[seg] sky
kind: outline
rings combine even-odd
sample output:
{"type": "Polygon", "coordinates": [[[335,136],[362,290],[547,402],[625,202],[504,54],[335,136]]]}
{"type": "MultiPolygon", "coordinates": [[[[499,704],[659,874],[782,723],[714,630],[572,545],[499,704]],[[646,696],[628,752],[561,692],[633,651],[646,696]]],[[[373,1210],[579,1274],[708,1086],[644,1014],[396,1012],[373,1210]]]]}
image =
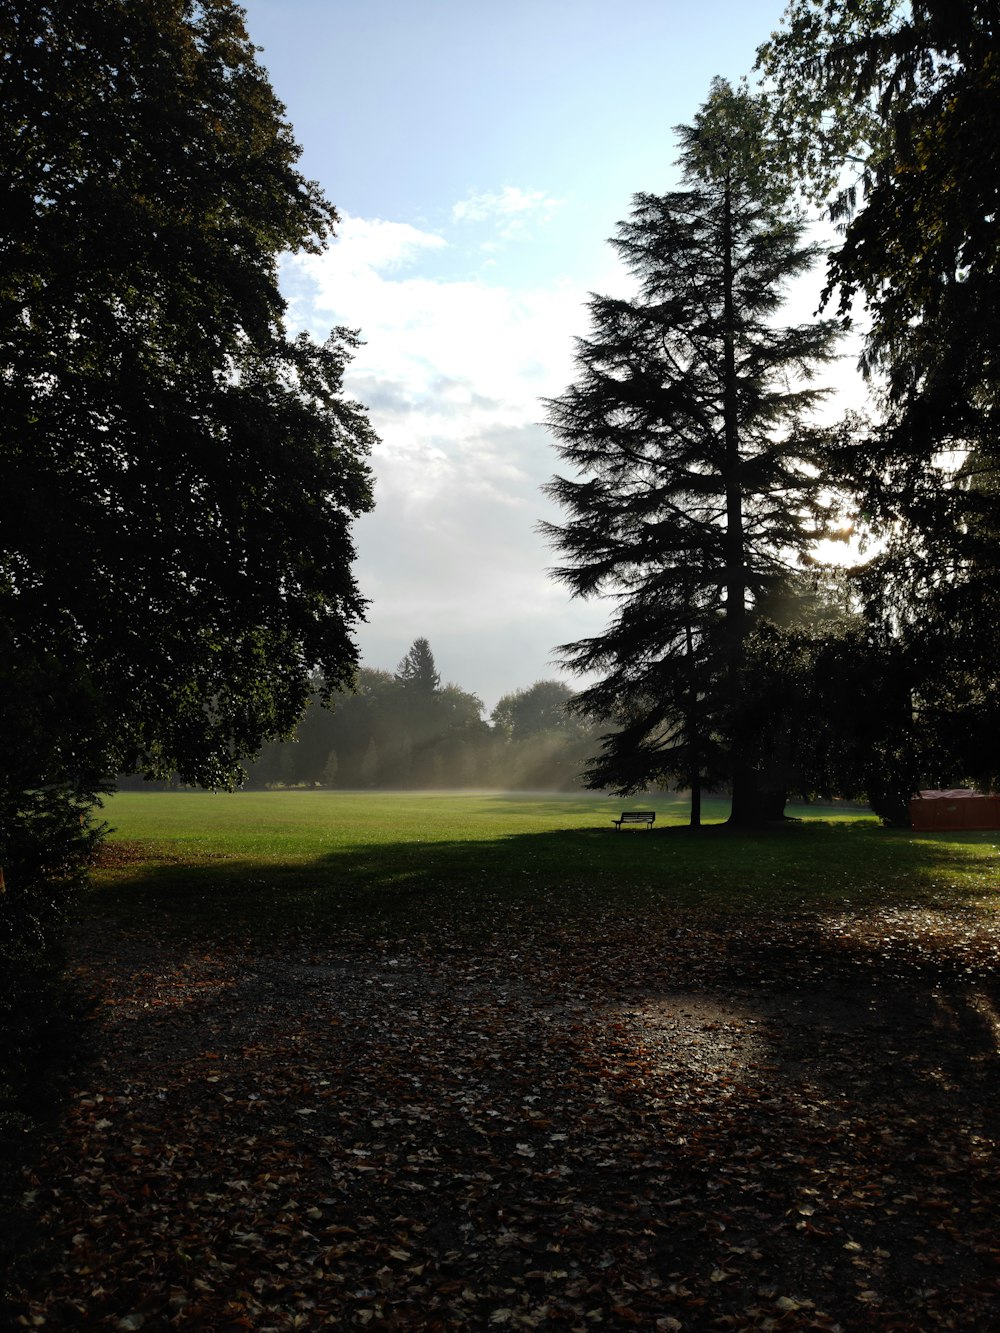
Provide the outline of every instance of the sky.
{"type": "MultiPolygon", "coordinates": [[[[610,604],[575,600],[547,572],[557,559],[536,526],[561,516],[539,489],[561,465],[543,420],[542,398],[559,394],[573,381],[574,338],[588,334],[587,293],[627,292],[626,278],[607,241],[636,191],[664,192],[679,185],[674,127],[692,120],[717,74],[735,82],[752,71],[756,48],[780,23],[785,0],[424,0],[244,0],[248,29],[302,149],[300,169],[321,185],[341,216],[337,239],[321,256],[287,256],[280,269],[290,325],[322,338],[337,324],[358,329],[363,339],[346,383],[349,395],[366,405],[381,442],[373,453],[376,509],[356,522],[356,577],[371,607],[356,636],[365,665],[393,670],[417,636],[428,638],[442,678],[479,695],[489,712],[501,695],[545,678],[577,682],[557,666],[558,645],[602,631],[610,604]]],[[[821,273],[795,295],[793,319],[806,318],[818,302],[821,273]]]]}

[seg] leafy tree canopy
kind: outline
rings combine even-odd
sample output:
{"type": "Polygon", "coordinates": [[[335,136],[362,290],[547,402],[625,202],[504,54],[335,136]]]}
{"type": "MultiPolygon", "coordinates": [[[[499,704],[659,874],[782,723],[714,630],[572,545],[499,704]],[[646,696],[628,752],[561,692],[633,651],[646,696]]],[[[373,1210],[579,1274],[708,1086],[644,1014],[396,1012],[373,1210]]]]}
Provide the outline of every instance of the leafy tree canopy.
{"type": "Polygon", "coordinates": [[[233,0],[0,0],[0,190],[6,214],[0,253],[0,697],[0,857],[9,887],[2,914],[7,940],[31,935],[43,882],[75,869],[92,836],[86,815],[114,773],[136,772],[218,786],[236,782],[264,739],[291,731],[307,699],[311,671],[319,667],[329,691],[350,682],[357,660],[351,633],[365,606],[351,572],[351,522],[373,503],[367,459],[374,438],[363,409],[343,394],[343,376],[358,337],[338,328],[324,345],[286,333],[276,268],[281,252],[322,248],[337,219],[332,205],[296,169],[298,150],[233,0]]]}
{"type": "Polygon", "coordinates": [[[966,776],[989,782],[995,768],[980,740],[996,730],[991,701],[999,687],[1000,637],[995,573],[1000,514],[1000,221],[996,198],[1000,167],[1000,11],[992,0],[792,0],[783,26],[759,52],[759,64],[772,86],[774,124],[795,170],[815,198],[827,198],[843,228],[842,244],[831,253],[827,289],[846,308],[858,296],[871,319],[863,364],[884,389],[883,418],[843,454],[842,469],[858,489],[862,513],[878,530],[884,548],[854,580],[863,593],[868,622],[866,659],[886,655],[872,677],[904,690],[892,715],[908,719],[905,744],[892,742],[890,753],[908,756],[893,787],[905,791],[919,775],[951,785],[966,776]]]}
{"type": "Polygon", "coordinates": [[[575,693],[563,682],[555,680],[541,680],[528,687],[501,696],[491,715],[492,723],[506,736],[518,740],[552,731],[574,730],[575,722],[567,707],[575,693]]]}
{"type": "Polygon", "coordinates": [[[771,102],[777,131],[797,175],[817,198],[834,198],[834,215],[845,223],[843,243],[830,257],[829,292],[839,292],[844,310],[859,293],[873,318],[865,365],[885,372],[890,401],[904,412],[909,448],[924,455],[948,438],[996,438],[996,386],[1000,377],[997,274],[1000,238],[995,186],[1000,172],[1000,71],[996,60],[999,10],[990,0],[792,0],[783,27],[759,51],[759,65],[775,89],[771,102]]]}
{"type": "Polygon", "coordinates": [[[365,608],[351,573],[350,521],[372,505],[367,457],[373,438],[363,409],[343,396],[343,376],[357,336],[338,328],[323,347],[286,333],[276,275],[280,252],[321,247],[337,219],[334,209],[294,166],[299,152],[232,0],[43,0],[29,5],[0,0],[4,126],[0,136],[0,181],[7,217],[0,255],[0,492],[6,497],[0,547],[0,618],[5,634],[4,730],[27,769],[0,779],[9,791],[44,782],[71,781],[85,769],[169,773],[210,785],[228,783],[265,737],[289,730],[303,706],[314,666],[332,690],[350,680],[356,661],[350,630],[365,608]],[[73,729],[61,754],[47,743],[15,675],[27,668],[55,699],[69,674],[87,705],[88,733],[79,750],[73,729]]]}

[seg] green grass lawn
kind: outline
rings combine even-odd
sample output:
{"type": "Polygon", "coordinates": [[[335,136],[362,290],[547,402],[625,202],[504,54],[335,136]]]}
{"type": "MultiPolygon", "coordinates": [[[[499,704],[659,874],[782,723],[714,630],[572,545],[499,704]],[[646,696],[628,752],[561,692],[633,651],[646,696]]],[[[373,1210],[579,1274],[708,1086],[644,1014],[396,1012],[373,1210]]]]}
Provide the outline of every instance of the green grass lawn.
{"type": "Polygon", "coordinates": [[[91,1013],[79,1045],[94,1054],[32,1173],[31,1216],[50,1246],[26,1283],[20,1322],[62,1327],[433,1327],[757,1328],[939,1329],[995,1327],[997,921],[997,833],[917,834],[815,809],[784,827],[752,833],[682,828],[683,804],[664,798],[626,803],[658,810],[657,829],[615,832],[610,821],[624,803],[591,797],[286,792],[118,794],[106,806],[113,826],[72,941],[71,966],[91,1013]]]}
{"type": "Polygon", "coordinates": [[[933,834],[883,829],[870,814],[822,807],[789,807],[797,821],[777,830],[733,833],[721,825],[727,811],[723,802],[709,803],[705,819],[719,823],[694,834],[685,829],[687,805],[677,796],[619,800],[588,795],[468,794],[290,791],[258,793],[120,793],[106,801],[105,816],[113,830],[89,900],[95,910],[155,909],[194,929],[211,923],[274,929],[289,924],[361,920],[374,926],[388,917],[466,913],[483,903],[533,903],[538,910],[577,917],[615,907],[684,906],[710,911],[794,911],[889,905],[996,907],[998,832],[933,834]],[[657,829],[614,829],[610,821],[624,808],[656,809],[657,829]]]}

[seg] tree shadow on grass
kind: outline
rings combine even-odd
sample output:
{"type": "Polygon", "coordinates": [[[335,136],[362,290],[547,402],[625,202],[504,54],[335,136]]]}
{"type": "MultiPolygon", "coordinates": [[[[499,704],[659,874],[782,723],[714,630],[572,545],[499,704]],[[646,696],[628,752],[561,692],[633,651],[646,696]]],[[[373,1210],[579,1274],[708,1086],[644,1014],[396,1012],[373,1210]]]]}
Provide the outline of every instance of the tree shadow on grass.
{"type": "Polygon", "coordinates": [[[992,834],[960,834],[918,838],[864,824],[800,824],[762,833],[713,828],[699,831],[676,828],[620,834],[611,829],[572,829],[499,836],[488,840],[369,841],[347,844],[320,857],[253,859],[218,855],[166,858],[155,850],[111,843],[104,853],[106,870],[88,903],[93,910],[150,913],[183,929],[264,927],[279,931],[324,921],[359,926],[386,913],[403,924],[410,913],[417,928],[427,912],[489,917],[509,904],[530,905],[541,915],[570,919],[642,907],[731,913],[804,910],[831,912],[847,905],[881,907],[946,899],[951,909],[991,891],[992,834]]]}
{"type": "Polygon", "coordinates": [[[309,862],[221,860],[174,864],[138,863],[92,898],[95,914],[181,941],[236,940],[250,949],[310,952],[389,938],[433,951],[461,950],[526,958],[598,999],[691,993],[721,995],[785,1026],[787,1067],[801,1074],[815,1065],[832,1095],[846,1070],[853,1080],[907,1096],[930,1079],[948,1087],[962,1082],[950,1061],[982,1063],[997,1047],[1000,1001],[996,988],[997,930],[974,906],[993,886],[992,863],[977,856],[992,835],[965,833],[916,838],[866,825],[798,826],[781,836],[730,832],[723,838],[672,831],[661,837],[575,829],[478,841],[396,842],[349,846],[309,862]]]}
{"type": "Polygon", "coordinates": [[[1000,1027],[1000,995],[996,992],[997,930],[974,906],[993,885],[992,864],[976,855],[991,836],[966,833],[918,839],[866,825],[791,828],[784,836],[728,833],[723,839],[672,832],[662,838],[575,829],[470,842],[396,842],[350,846],[311,861],[254,862],[224,859],[178,864],[139,863],[92,899],[94,913],[175,940],[235,940],[252,950],[293,950],[300,955],[391,938],[427,950],[505,953],[567,978],[596,1000],[689,993],[720,995],[783,1025],[788,1040],[785,1063],[801,1075],[815,1063],[831,1095],[846,1070],[854,1081],[908,1095],[931,1078],[945,1087],[961,1083],[950,1060],[981,1062],[994,1052],[1000,1027]]]}
{"type": "MultiPolygon", "coordinates": [[[[339,1230],[352,1292],[388,1291],[404,1324],[487,1327],[525,1291],[558,1322],[599,1310],[606,1325],[709,1327],[826,1327],[813,1308],[849,1327],[921,1328],[990,1325],[990,1232],[998,1188],[990,1157],[996,1084],[995,979],[968,900],[970,838],[925,841],[847,830],[824,835],[796,828],[786,837],[685,838],[570,831],[466,843],[356,845],[308,863],[230,861],[121,867],[119,884],[93,895],[95,963],[116,985],[100,1082],[125,1086],[117,1118],[95,1109],[80,1153],[102,1152],[101,1189],[118,1158],[129,1171],[137,1148],[156,1161],[163,1141],[190,1144],[183,1252],[207,1251],[279,1290],[289,1261],[315,1269],[308,1236],[258,1198],[252,1224],[262,1248],[247,1259],[245,1228],[219,1227],[217,1202],[245,1173],[272,1172],[292,1194],[339,1230]],[[385,1243],[406,1222],[410,1273],[422,1268],[428,1285],[390,1277],[385,1243]],[[244,1140],[254,1143],[252,1168],[239,1162],[244,1140]]],[[[141,1178],[114,1180],[140,1244],[147,1221],[141,1178]]],[[[165,1249],[160,1285],[190,1293],[193,1268],[165,1249]]],[[[95,1228],[102,1212],[79,1171],[81,1226],[95,1228]]],[[[95,1233],[94,1253],[122,1239],[95,1233]]]]}

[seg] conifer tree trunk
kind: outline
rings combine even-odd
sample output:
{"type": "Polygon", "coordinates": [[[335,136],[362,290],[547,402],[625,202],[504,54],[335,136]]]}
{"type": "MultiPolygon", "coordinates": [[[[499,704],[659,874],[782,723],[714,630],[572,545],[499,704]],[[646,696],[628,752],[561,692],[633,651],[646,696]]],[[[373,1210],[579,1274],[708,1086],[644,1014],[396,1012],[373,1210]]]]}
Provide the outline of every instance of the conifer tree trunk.
{"type": "Polygon", "coordinates": [[[691,803],[689,824],[691,828],[697,828],[701,826],[701,808],[702,804],[701,779],[698,770],[693,770],[691,777],[691,803]]]}
{"type": "Polygon", "coordinates": [[[784,793],[760,791],[754,756],[745,752],[740,720],[745,707],[745,643],[748,626],[745,541],[739,424],[738,381],[735,350],[737,333],[734,286],[732,195],[728,182],[724,190],[722,218],[723,331],[724,377],[723,400],[725,458],[724,465],[726,509],[726,629],[728,653],[726,688],[733,750],[731,808],[728,824],[751,825],[782,817],[785,803],[784,793]]]}
{"type": "Polygon", "coordinates": [[[731,729],[735,739],[732,775],[732,801],[729,822],[736,825],[755,822],[754,776],[749,757],[741,752],[738,740],[747,621],[743,508],[735,346],[736,340],[736,316],[734,296],[732,193],[727,181],[723,195],[721,249],[723,288],[723,386],[724,474],[726,513],[725,566],[727,663],[726,670],[726,690],[731,729]]]}
{"type": "Polygon", "coordinates": [[[692,624],[692,609],[689,601],[688,620],[685,630],[687,655],[689,666],[689,692],[686,723],[688,732],[688,743],[690,755],[690,775],[689,782],[691,795],[689,824],[693,829],[701,826],[702,790],[701,774],[702,752],[702,741],[698,675],[695,665],[695,648],[692,624]]]}

